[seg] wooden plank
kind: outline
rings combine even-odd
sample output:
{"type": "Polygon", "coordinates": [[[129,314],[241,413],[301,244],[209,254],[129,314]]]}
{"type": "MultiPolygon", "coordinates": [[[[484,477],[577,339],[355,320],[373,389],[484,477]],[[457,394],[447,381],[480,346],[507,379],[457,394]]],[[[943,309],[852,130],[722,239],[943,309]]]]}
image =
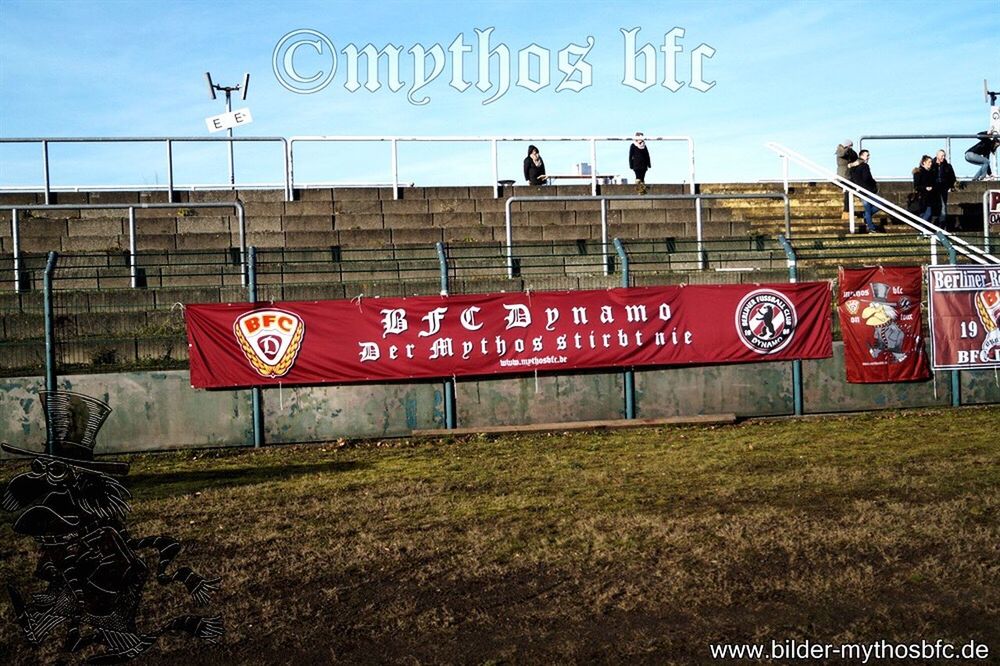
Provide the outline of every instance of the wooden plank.
{"type": "Polygon", "coordinates": [[[681,416],[651,419],[576,421],[572,422],[480,427],[448,429],[416,429],[410,434],[414,437],[435,437],[480,434],[529,433],[555,431],[581,431],[653,427],[676,425],[728,425],[736,422],[736,414],[712,414],[706,415],[681,416]]]}

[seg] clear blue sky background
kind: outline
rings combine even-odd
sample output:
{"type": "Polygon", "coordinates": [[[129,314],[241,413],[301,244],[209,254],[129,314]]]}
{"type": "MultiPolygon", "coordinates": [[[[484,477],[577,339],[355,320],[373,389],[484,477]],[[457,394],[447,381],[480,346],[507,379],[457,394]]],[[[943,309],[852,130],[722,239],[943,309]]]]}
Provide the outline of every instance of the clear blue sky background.
{"type": "MultiPolygon", "coordinates": [[[[638,128],[650,135],[689,135],[694,137],[699,181],[755,180],[780,177],[779,161],[763,145],[777,140],[830,167],[835,144],[848,137],[888,133],[964,133],[984,130],[989,119],[981,82],[1000,90],[1000,2],[995,0],[878,2],[667,2],[430,2],[146,2],[1,0],[0,5],[0,136],[209,136],[203,119],[223,111],[223,100],[209,100],[203,75],[210,70],[217,83],[237,84],[246,70],[252,75],[247,102],[255,122],[237,130],[237,135],[629,135],[638,128]],[[514,86],[493,104],[474,86],[461,93],[448,86],[452,63],[424,90],[431,102],[419,107],[406,99],[413,80],[412,45],[447,47],[461,33],[473,49],[466,57],[466,79],[477,80],[476,28],[495,28],[491,44],[506,44],[512,53],[511,78],[518,77],[517,51],[533,43],[551,51],[551,85],[536,93],[514,86]],[[679,81],[690,81],[690,51],[703,42],[717,51],[705,64],[704,78],[716,85],[705,93],[686,86],[675,93],[657,84],[642,93],[621,84],[626,54],[621,29],[640,28],[639,43],[658,47],[674,26],[685,30],[677,72],[679,81]],[[336,74],[328,88],[310,95],[293,94],[280,85],[272,71],[272,52],[284,34],[303,28],[320,31],[340,50],[336,74]],[[401,45],[402,91],[346,91],[346,45],[363,46],[401,45]],[[593,71],[593,85],[580,92],[555,92],[557,52],[569,43],[584,44],[589,35],[596,44],[586,59],[593,71]]],[[[55,183],[163,184],[166,179],[163,147],[54,146],[52,174],[55,183]]],[[[401,177],[419,184],[489,182],[488,146],[403,146],[401,177]]],[[[304,146],[296,160],[297,180],[388,181],[387,145],[304,146]]],[[[222,146],[193,145],[177,148],[178,182],[223,182],[227,166],[222,146]]],[[[0,146],[0,184],[40,183],[40,150],[35,146],[0,146]]],[[[923,152],[939,147],[940,141],[903,145],[873,144],[873,171],[877,177],[904,176],[923,152]]],[[[237,178],[243,182],[279,181],[283,163],[277,147],[238,147],[237,178]]],[[[653,146],[651,181],[678,181],[687,175],[681,146],[653,146]]],[[[586,146],[541,144],[550,172],[571,173],[575,162],[590,161],[586,146]]],[[[625,143],[601,145],[598,162],[602,172],[628,175],[625,143]]],[[[500,177],[518,178],[525,145],[504,144],[500,177]]],[[[324,61],[304,47],[295,60],[302,74],[322,68],[324,61]]],[[[960,157],[969,140],[954,144],[959,175],[973,172],[960,157]]],[[[658,83],[664,79],[663,55],[657,50],[658,83]]]]}

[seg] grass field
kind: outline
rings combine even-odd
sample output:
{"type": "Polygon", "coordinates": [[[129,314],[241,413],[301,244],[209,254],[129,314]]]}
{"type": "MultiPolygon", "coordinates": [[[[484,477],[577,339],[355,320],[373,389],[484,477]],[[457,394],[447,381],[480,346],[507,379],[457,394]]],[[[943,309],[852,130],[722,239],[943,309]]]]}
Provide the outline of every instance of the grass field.
{"type": "MultiPolygon", "coordinates": [[[[188,546],[176,562],[223,578],[223,587],[210,607],[223,613],[228,634],[215,648],[180,639],[163,640],[142,664],[311,663],[547,663],[551,662],[702,663],[710,661],[709,644],[807,640],[824,643],[936,641],[986,643],[997,662],[1000,646],[1000,409],[994,407],[876,413],[804,420],[758,421],[726,426],[337,444],[151,455],[130,458],[134,535],[171,533],[188,546]]],[[[0,530],[0,576],[32,590],[35,546],[12,533],[7,513],[0,530]]],[[[62,636],[55,631],[45,652],[31,652],[22,641],[6,599],[0,599],[0,653],[26,664],[51,658],[62,636]]],[[[180,589],[150,584],[142,627],[196,609],[180,589]]],[[[0,467],[3,482],[24,466],[0,467]]]]}

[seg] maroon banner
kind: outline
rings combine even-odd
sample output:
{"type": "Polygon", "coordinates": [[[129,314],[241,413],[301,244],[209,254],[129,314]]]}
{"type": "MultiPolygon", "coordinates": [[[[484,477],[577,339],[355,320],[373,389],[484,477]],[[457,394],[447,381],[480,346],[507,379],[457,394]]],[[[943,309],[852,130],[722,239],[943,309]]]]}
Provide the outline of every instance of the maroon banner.
{"type": "Polygon", "coordinates": [[[928,268],[928,285],[934,369],[983,369],[1000,367],[1000,267],[964,265],[960,266],[937,266],[928,268]]]}
{"type": "Polygon", "coordinates": [[[259,385],[338,383],[634,366],[723,363],[826,358],[833,354],[827,282],[765,285],[680,286],[581,291],[479,294],[440,297],[372,298],[338,301],[188,305],[185,310],[190,353],[191,383],[196,388],[214,388],[259,385]]]}
{"type": "Polygon", "coordinates": [[[922,340],[921,290],[922,278],[921,266],[908,267],[874,267],[851,269],[839,268],[838,310],[844,344],[846,378],[849,383],[876,383],[922,381],[929,379],[931,375],[922,340]]]}

